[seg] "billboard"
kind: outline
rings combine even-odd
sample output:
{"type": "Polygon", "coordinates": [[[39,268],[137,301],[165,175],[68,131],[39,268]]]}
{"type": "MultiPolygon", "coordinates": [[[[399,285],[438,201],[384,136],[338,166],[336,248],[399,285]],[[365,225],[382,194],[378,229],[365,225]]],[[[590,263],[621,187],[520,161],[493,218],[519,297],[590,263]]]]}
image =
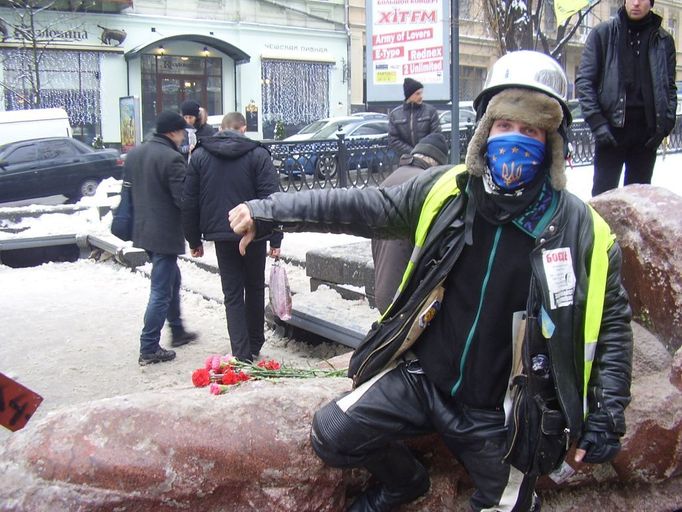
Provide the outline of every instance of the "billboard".
{"type": "Polygon", "coordinates": [[[367,28],[366,55],[367,102],[392,102],[404,100],[402,85],[404,78],[411,77],[425,85],[424,96],[426,101],[441,100],[450,101],[449,10],[449,3],[445,0],[366,0],[367,28]]]}

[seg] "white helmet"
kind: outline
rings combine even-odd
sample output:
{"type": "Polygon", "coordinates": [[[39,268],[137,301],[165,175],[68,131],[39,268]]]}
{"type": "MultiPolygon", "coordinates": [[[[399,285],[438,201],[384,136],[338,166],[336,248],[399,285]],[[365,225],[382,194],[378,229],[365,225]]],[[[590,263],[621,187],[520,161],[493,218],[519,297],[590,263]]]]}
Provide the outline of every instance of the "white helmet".
{"type": "Polygon", "coordinates": [[[572,119],[567,103],[567,96],[568,82],[565,73],[556,60],[543,53],[524,50],[509,53],[503,56],[495,62],[489,72],[483,89],[475,99],[473,105],[477,112],[479,118],[486,110],[489,100],[498,92],[507,88],[527,88],[542,92],[556,99],[560,104],[564,113],[564,119],[565,125],[570,125],[572,119]]]}

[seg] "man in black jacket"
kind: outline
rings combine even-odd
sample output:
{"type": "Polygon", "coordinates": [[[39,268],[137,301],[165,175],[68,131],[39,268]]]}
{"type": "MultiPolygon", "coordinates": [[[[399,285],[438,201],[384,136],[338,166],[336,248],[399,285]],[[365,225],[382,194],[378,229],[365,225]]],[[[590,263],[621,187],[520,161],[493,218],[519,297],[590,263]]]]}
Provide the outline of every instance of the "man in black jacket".
{"type": "MultiPolygon", "coordinates": [[[[402,275],[413,249],[408,240],[396,240],[372,239],[371,245],[374,264],[375,285],[374,290],[376,306],[382,314],[387,310],[399,286],[402,275]]],[[[448,146],[444,136],[440,133],[433,133],[422,138],[409,155],[402,155],[400,162],[400,166],[381,183],[381,187],[396,186],[434,166],[447,164],[448,146]]]]}
{"type": "Polygon", "coordinates": [[[408,77],[404,80],[403,86],[405,101],[402,105],[391,111],[389,115],[389,146],[396,151],[398,155],[409,154],[417,143],[425,136],[431,133],[436,133],[441,131],[437,110],[433,106],[423,102],[423,95],[424,89],[422,84],[416,80],[408,77]]]}
{"type": "Polygon", "coordinates": [[[184,329],[180,311],[180,288],[181,276],[176,256],[185,252],[185,242],[183,237],[180,211],[183,182],[187,167],[178,148],[185,134],[186,122],[179,114],[165,110],[157,118],[156,131],[150,140],[135,148],[126,157],[123,180],[131,183],[134,216],[133,233],[133,246],[145,249],[152,263],[150,296],[144,317],[144,325],[140,338],[139,365],[169,361],[175,358],[176,352],[159,347],[160,333],[166,320],[172,331],[171,346],[178,347],[196,339],[197,335],[184,329]]]}
{"type": "Polygon", "coordinates": [[[662,18],[651,11],[655,0],[626,0],[615,17],[596,26],[589,34],[582,56],[576,82],[577,93],[584,118],[591,128],[596,142],[594,160],[593,196],[617,187],[625,164],[624,185],[651,182],[658,146],[674,127],[677,100],[675,83],[676,65],[676,52],[673,38],[661,26],[662,18]]]}
{"type": "Polygon", "coordinates": [[[228,214],[233,231],[244,234],[242,248],[275,227],[295,231],[332,231],[372,237],[409,237],[414,249],[394,301],[354,352],[348,371],[355,388],[316,411],[311,431],[311,446],[326,463],[337,468],[366,467],[378,481],[349,507],[352,512],[388,512],[428,492],[428,470],[403,443],[403,439],[435,431],[468,472],[476,488],[470,500],[471,510],[538,511],[538,500],[533,491],[537,477],[559,467],[571,443],[577,443],[575,462],[599,463],[613,460],[620,448],[620,438],[625,432],[625,407],[629,404],[632,349],[631,312],[620,277],[621,253],[605,221],[581,200],[566,190],[563,130],[568,115],[566,74],[550,56],[522,50],[505,55],[490,69],[485,87],[474,102],[481,117],[467,150],[466,166],[436,166],[395,187],[315,191],[275,195],[238,206],[228,214]],[[522,346],[523,372],[518,371],[516,355],[522,346]]]}
{"type": "MultiPolygon", "coordinates": [[[[257,357],[264,342],[264,287],[265,263],[267,248],[265,239],[252,244],[245,256],[240,255],[238,246],[240,237],[231,230],[227,221],[227,213],[235,206],[247,200],[265,198],[279,189],[277,173],[272,163],[269,151],[261,144],[244,136],[246,121],[240,112],[226,114],[223,119],[220,133],[211,137],[202,137],[193,151],[184,188],[182,209],[184,234],[190,246],[192,256],[201,257],[204,253],[202,239],[214,241],[224,296],[228,332],[233,356],[245,362],[257,357]]],[[[279,256],[282,233],[276,233],[270,236],[270,256],[274,258],[279,256]]]]}

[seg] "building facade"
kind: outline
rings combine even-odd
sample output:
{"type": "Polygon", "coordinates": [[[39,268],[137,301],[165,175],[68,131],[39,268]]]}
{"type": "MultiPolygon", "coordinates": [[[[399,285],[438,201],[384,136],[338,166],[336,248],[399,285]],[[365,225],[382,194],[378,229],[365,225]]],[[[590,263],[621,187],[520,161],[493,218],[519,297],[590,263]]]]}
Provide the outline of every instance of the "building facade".
{"type": "Polygon", "coordinates": [[[121,143],[122,127],[125,137],[128,127],[145,135],[153,128],[156,115],[164,109],[177,109],[185,99],[195,99],[213,115],[234,111],[249,112],[251,135],[270,138],[279,120],[292,130],[320,118],[348,112],[348,35],[344,0],[312,1],[232,0],[100,0],[86,11],[73,11],[73,2],[54,3],[56,9],[31,11],[13,7],[11,2],[1,1],[0,83],[3,91],[0,101],[0,111],[36,107],[62,107],[67,110],[76,135],[86,142],[99,135],[105,143],[121,143]],[[132,103],[139,127],[126,126],[126,110],[132,103]]]}

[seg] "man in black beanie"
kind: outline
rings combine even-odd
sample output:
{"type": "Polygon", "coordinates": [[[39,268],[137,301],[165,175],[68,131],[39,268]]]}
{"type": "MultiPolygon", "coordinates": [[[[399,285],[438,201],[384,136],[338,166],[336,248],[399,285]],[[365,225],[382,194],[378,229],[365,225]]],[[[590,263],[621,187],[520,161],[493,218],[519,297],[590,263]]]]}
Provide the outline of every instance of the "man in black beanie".
{"type": "Polygon", "coordinates": [[[437,111],[433,106],[423,102],[423,84],[407,76],[404,81],[403,86],[405,100],[403,104],[390,112],[389,117],[389,146],[397,152],[399,156],[409,154],[423,137],[431,133],[437,133],[441,131],[437,111]]]}
{"type": "Polygon", "coordinates": [[[661,27],[662,17],[650,11],[655,0],[625,0],[616,16],[596,26],[589,34],[582,56],[576,82],[576,88],[583,115],[595,137],[594,173],[592,196],[618,187],[622,171],[625,165],[624,185],[636,183],[650,184],[658,147],[675,126],[677,101],[675,80],[676,68],[676,51],[673,37],[661,27]]]}
{"type": "Polygon", "coordinates": [[[181,220],[182,190],[186,172],[186,164],[178,149],[186,133],[187,123],[178,113],[164,110],[157,118],[156,131],[151,139],[129,152],[125,162],[124,180],[131,183],[134,217],[132,240],[134,246],[145,249],[152,263],[150,296],[144,317],[144,324],[140,337],[140,353],[138,361],[141,366],[175,359],[175,352],[161,347],[159,343],[162,326],[167,322],[171,330],[171,347],[178,347],[196,339],[197,335],[184,329],[180,311],[180,270],[177,264],[177,256],[186,252],[181,220]]]}
{"type": "MultiPolygon", "coordinates": [[[[394,240],[378,239],[372,239],[371,245],[374,264],[375,286],[374,292],[376,305],[381,313],[385,312],[392,301],[398,289],[402,275],[412,252],[413,247],[409,240],[403,239],[394,240]]],[[[403,155],[400,160],[400,166],[381,183],[380,187],[396,186],[420,174],[425,170],[435,166],[446,164],[448,160],[448,148],[446,139],[440,132],[424,136],[409,154],[403,155]]]]}
{"type": "Polygon", "coordinates": [[[208,125],[204,124],[201,113],[202,109],[199,103],[195,100],[186,100],[181,105],[181,113],[188,125],[188,129],[182,142],[179,147],[180,151],[185,157],[186,161],[188,162],[192,151],[197,142],[201,137],[213,135],[215,131],[208,125]]]}

